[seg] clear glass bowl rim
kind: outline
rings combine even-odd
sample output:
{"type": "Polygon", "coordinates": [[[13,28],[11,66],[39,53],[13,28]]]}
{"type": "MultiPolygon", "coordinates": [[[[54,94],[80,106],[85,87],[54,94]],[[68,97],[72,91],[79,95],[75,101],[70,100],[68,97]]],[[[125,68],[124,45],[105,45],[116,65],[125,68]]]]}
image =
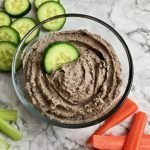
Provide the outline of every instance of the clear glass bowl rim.
{"type": "Polygon", "coordinates": [[[130,91],[132,85],[133,79],[133,69],[134,71],[132,57],[130,53],[129,49],[127,45],[119,33],[112,27],[103,21],[95,17],[89,15],[83,14],[71,13],[69,14],[64,14],[49,18],[39,23],[28,32],[24,37],[17,48],[16,53],[14,56],[12,66],[12,80],[15,91],[18,97],[21,102],[32,115],[36,118],[46,122],[51,125],[54,125],[59,127],[68,128],[82,128],[91,126],[100,123],[108,118],[115,113],[124,102],[128,95],[130,91]],[[129,65],[129,75],[127,85],[123,95],[120,100],[114,108],[106,114],[100,118],[96,119],[96,120],[84,123],[76,124],[70,124],[62,123],[57,121],[51,120],[45,116],[41,115],[41,113],[33,108],[19,92],[17,86],[15,75],[16,75],[16,64],[17,56],[19,52],[25,41],[32,32],[38,28],[39,28],[44,24],[50,21],[61,18],[65,18],[64,17],[69,18],[67,17],[72,17],[88,19],[92,21],[96,22],[104,26],[112,32],[113,32],[115,36],[116,36],[123,46],[127,56],[129,65]]]}

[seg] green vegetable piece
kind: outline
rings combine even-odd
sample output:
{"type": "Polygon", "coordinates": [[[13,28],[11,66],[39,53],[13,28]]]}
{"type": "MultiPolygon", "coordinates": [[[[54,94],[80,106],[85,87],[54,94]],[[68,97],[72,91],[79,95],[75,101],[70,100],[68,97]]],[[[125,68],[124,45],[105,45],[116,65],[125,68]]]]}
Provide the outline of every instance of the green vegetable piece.
{"type": "Polygon", "coordinates": [[[0,26],[5,26],[3,25],[9,26],[10,25],[12,21],[9,15],[6,13],[2,11],[0,11],[0,26]]]}
{"type": "Polygon", "coordinates": [[[6,72],[11,71],[12,62],[14,55],[14,54],[16,51],[17,46],[13,43],[9,42],[0,42],[0,71],[6,72]]]}
{"type": "Polygon", "coordinates": [[[19,34],[14,28],[7,26],[0,26],[0,41],[7,41],[12,42],[16,44],[19,44],[20,40],[20,38],[19,34]]]}
{"type": "Polygon", "coordinates": [[[22,137],[22,135],[18,130],[13,127],[6,121],[0,117],[0,130],[5,134],[11,138],[16,141],[20,140],[22,137]]]}
{"type": "Polygon", "coordinates": [[[71,62],[75,60],[79,57],[79,53],[77,49],[70,43],[61,41],[56,41],[58,42],[55,42],[49,45],[45,50],[43,56],[43,62],[44,70],[47,71],[45,72],[49,74],[53,71],[56,70],[61,67],[65,64],[71,62]]]}
{"type": "Polygon", "coordinates": [[[3,5],[5,11],[12,17],[16,18],[21,17],[27,14],[31,9],[31,4],[29,0],[4,0],[3,5]]]}
{"type": "Polygon", "coordinates": [[[17,119],[17,111],[16,110],[4,109],[0,109],[0,117],[4,119],[4,120],[11,121],[16,121],[17,119]]]}
{"type": "MultiPolygon", "coordinates": [[[[32,19],[28,17],[24,17],[16,19],[13,23],[12,21],[11,27],[15,29],[17,31],[18,31],[19,34],[21,39],[23,39],[24,36],[35,26],[36,26],[36,22],[32,19]]],[[[38,36],[39,32],[39,29],[36,30],[29,36],[25,42],[26,44],[30,42],[37,36],[38,36]]]]}
{"type": "Polygon", "coordinates": [[[59,0],[34,0],[34,4],[37,9],[41,4],[42,4],[46,2],[51,1],[59,2],[59,0]]]}
{"type": "MultiPolygon", "coordinates": [[[[46,19],[59,15],[65,14],[65,10],[63,6],[59,3],[51,1],[49,2],[50,1],[46,2],[41,5],[40,6],[37,11],[37,15],[39,22],[41,22],[45,20],[46,19]]],[[[61,29],[64,25],[66,20],[65,16],[64,18],[57,19],[52,21],[46,22],[48,23],[43,24],[43,28],[49,31],[57,31],[61,29]]]]}
{"type": "Polygon", "coordinates": [[[8,143],[1,139],[0,140],[0,150],[8,150],[10,146],[8,143]]]}

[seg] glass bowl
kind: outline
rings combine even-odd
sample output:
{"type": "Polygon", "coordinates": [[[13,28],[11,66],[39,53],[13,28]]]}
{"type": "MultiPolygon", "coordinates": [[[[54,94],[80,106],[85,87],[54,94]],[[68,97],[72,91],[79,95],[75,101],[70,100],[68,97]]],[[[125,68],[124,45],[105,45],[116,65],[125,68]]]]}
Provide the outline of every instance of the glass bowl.
{"type": "Polygon", "coordinates": [[[21,102],[33,116],[50,124],[53,125],[66,128],[81,128],[91,126],[101,122],[105,120],[118,110],[117,109],[122,105],[128,94],[130,90],[132,84],[133,76],[133,64],[131,55],[129,50],[125,42],[118,32],[109,25],[103,21],[97,18],[90,16],[82,14],[64,14],[62,15],[56,16],[45,20],[42,22],[38,24],[28,32],[19,45],[13,60],[12,69],[12,77],[13,85],[15,89],[17,95],[21,102]],[[64,26],[61,30],[61,31],[72,30],[85,29],[95,34],[99,35],[104,39],[110,43],[113,47],[118,57],[121,64],[122,71],[121,73],[122,85],[121,87],[119,96],[113,101],[103,113],[94,120],[89,122],[70,124],[72,123],[64,123],[54,120],[52,120],[47,117],[41,113],[38,109],[34,107],[28,98],[26,94],[24,89],[25,85],[25,76],[23,72],[23,69],[21,67],[18,72],[17,69],[17,61],[20,57],[22,53],[25,53],[30,50],[30,49],[33,44],[34,43],[50,33],[46,32],[42,29],[42,25],[46,23],[60,18],[64,18],[65,17],[66,18],[66,22],[64,26]],[[39,29],[39,37],[38,37],[32,41],[27,45],[25,45],[25,40],[29,37],[31,33],[35,31],[37,29],[39,29]]]}

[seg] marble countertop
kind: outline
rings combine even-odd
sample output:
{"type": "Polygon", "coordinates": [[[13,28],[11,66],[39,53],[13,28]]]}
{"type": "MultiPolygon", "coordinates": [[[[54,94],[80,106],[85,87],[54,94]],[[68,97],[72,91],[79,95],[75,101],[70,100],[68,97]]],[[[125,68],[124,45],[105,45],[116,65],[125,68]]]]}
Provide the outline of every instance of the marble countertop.
{"type": "MultiPolygon", "coordinates": [[[[85,13],[99,18],[103,20],[109,24],[117,30],[122,36],[126,42],[130,49],[134,62],[135,71],[134,72],[134,80],[132,88],[129,97],[133,99],[138,105],[141,110],[147,112],[149,119],[149,121],[145,130],[145,133],[150,133],[150,0],[75,0],[71,1],[67,0],[61,0],[66,9],[70,13],[85,13]]],[[[84,143],[87,139],[99,125],[94,126],[82,129],[65,129],[49,125],[48,125],[33,118],[22,105],[16,96],[11,80],[11,75],[9,74],[0,73],[0,107],[5,108],[10,108],[17,109],[19,113],[18,121],[14,125],[22,131],[24,136],[22,140],[18,142],[13,141],[1,134],[0,133],[0,137],[6,138],[11,145],[10,150],[88,150],[84,143]]],[[[113,134],[117,135],[121,135],[126,134],[130,125],[130,118],[115,127],[111,130],[113,134]]],[[[0,2],[2,4],[2,0],[0,2]]]]}

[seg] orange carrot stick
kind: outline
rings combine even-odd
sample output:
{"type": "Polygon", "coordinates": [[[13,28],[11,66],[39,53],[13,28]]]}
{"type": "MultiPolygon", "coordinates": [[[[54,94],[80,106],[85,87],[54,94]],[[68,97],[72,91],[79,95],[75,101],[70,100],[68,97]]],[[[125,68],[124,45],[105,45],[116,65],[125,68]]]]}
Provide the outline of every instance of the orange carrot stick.
{"type": "Polygon", "coordinates": [[[95,132],[87,141],[88,144],[91,143],[92,136],[95,135],[100,135],[102,134],[107,130],[119,123],[128,117],[132,114],[137,111],[138,107],[135,103],[128,98],[127,98],[124,103],[119,109],[118,111],[114,113],[111,117],[106,120],[102,126],[99,126],[101,127],[97,130],[95,132]]]}
{"type": "MultiPolygon", "coordinates": [[[[94,135],[92,139],[92,147],[99,149],[105,149],[118,150],[122,150],[123,148],[124,143],[125,145],[126,136],[106,136],[94,135]]],[[[150,150],[150,135],[143,135],[140,146],[140,150],[150,150]]]]}
{"type": "Polygon", "coordinates": [[[125,140],[125,136],[106,136],[94,135],[92,139],[92,147],[100,149],[110,149],[108,148],[115,149],[121,149],[123,147],[125,140]]]}
{"type": "Polygon", "coordinates": [[[150,145],[150,135],[144,135],[142,138],[141,144],[144,145],[150,145]],[[143,139],[144,137],[144,141],[143,139]]]}
{"type": "Polygon", "coordinates": [[[135,116],[130,130],[128,136],[127,136],[125,144],[123,150],[139,150],[140,144],[141,144],[141,140],[143,135],[145,126],[147,121],[147,115],[143,112],[138,112],[135,116]]]}

